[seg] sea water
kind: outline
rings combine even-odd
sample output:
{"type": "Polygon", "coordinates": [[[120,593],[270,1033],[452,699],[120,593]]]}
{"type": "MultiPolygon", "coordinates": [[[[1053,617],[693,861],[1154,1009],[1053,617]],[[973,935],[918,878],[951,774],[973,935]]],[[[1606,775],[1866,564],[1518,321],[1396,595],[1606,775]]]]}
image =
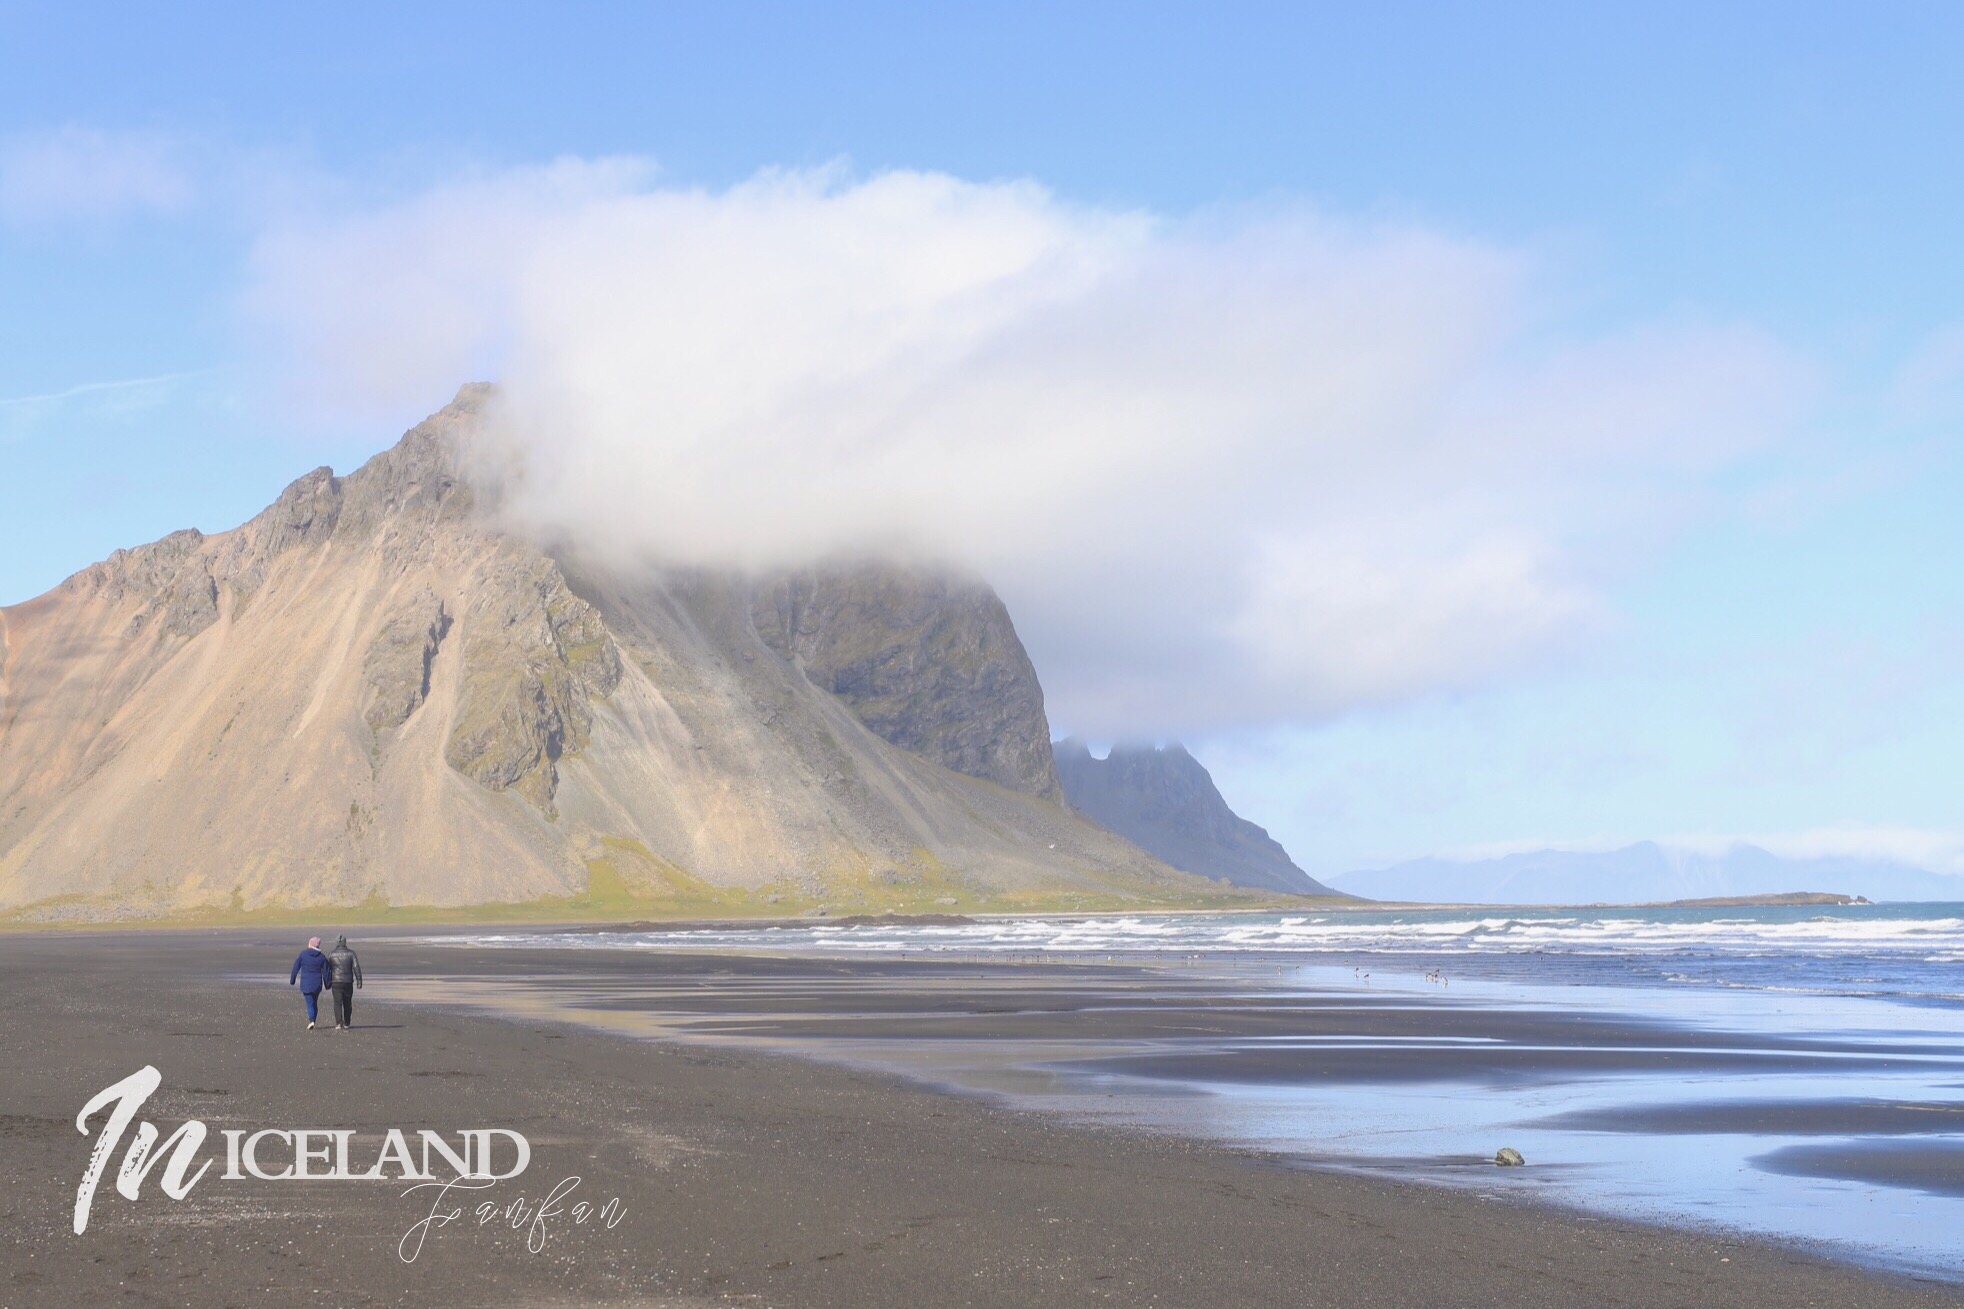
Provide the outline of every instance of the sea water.
{"type": "Polygon", "coordinates": [[[1137,965],[1168,981],[1168,1009],[1206,1001],[1196,1034],[980,1040],[956,1021],[926,1037],[781,1038],[779,1042],[1066,1114],[1208,1137],[1321,1166],[1390,1174],[1657,1221],[1806,1242],[1835,1255],[1907,1272],[1964,1280],[1964,904],[1626,909],[1349,910],[1296,913],[997,918],[945,923],[799,924],[649,932],[476,934],[450,943],[621,950],[700,950],[1137,965]],[[1522,1151],[1527,1167],[1496,1169],[1490,1159],[1503,1144],[1522,1151]]]}

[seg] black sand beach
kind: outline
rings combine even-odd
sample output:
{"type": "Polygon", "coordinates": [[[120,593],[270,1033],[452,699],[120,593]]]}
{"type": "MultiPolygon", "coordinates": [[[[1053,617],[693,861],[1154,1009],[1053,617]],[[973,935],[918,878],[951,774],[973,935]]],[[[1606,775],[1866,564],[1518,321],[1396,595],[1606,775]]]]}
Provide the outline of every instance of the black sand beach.
{"type": "Polygon", "coordinates": [[[969,1020],[998,1034],[1301,1023],[1301,1014],[1229,1012],[1199,988],[1176,1004],[1117,1003],[1122,971],[961,967],[701,955],[462,950],[378,937],[357,940],[368,976],[351,1033],[304,1030],[299,1000],[280,983],[297,945],[284,933],[244,931],[0,936],[0,1178],[1,1305],[842,1305],[1520,1305],[1878,1306],[1964,1304],[1964,1288],[1880,1276],[1777,1247],[1570,1214],[1461,1192],[1308,1169],[1168,1137],[1077,1126],[813,1060],[610,1031],[604,1004],[576,1027],[539,1005],[535,1017],[499,1018],[412,1002],[410,996],[486,997],[508,979],[537,979],[607,971],[664,987],[664,1010],[693,995],[692,1031],[787,1035],[823,1024],[848,993],[860,1030],[942,1032],[969,1020]],[[626,1215],[612,1230],[555,1219],[538,1254],[504,1225],[432,1230],[414,1264],[401,1260],[398,1243],[429,1205],[386,1182],[222,1180],[222,1130],[296,1126],[351,1129],[505,1127],[525,1133],[534,1148],[528,1172],[488,1193],[502,1204],[578,1175],[580,1199],[621,1198],[626,1215]],[[69,1222],[89,1146],[73,1119],[92,1094],[148,1063],[163,1072],[163,1086],[142,1112],[167,1134],[187,1117],[208,1123],[218,1166],[181,1201],[158,1193],[159,1169],[132,1204],[105,1177],[83,1236],[69,1222]],[[1006,986],[1043,1003],[1003,1003],[1006,986]]]}

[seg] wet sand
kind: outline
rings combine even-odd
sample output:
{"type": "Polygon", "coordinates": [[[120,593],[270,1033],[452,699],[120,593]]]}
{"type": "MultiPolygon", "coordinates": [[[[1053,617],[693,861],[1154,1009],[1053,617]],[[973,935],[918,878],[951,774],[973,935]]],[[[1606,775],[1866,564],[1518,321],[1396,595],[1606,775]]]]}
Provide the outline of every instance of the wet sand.
{"type": "Polygon", "coordinates": [[[1816,1135],[1843,1136],[1964,1134],[1964,1098],[1954,1101],[1917,1101],[1852,1098],[1809,1102],[1735,1100],[1633,1109],[1568,1113],[1542,1120],[1550,1124],[1595,1131],[1649,1134],[1704,1134],[1727,1132],[1797,1136],[1816,1135]]]}
{"type": "MultiPolygon", "coordinates": [[[[1495,1169],[1494,1197],[1303,1168],[1171,1137],[1090,1127],[921,1089],[885,1075],[768,1052],[772,1040],[834,1035],[986,1033],[1053,1040],[1108,1031],[1301,1031],[1318,1008],[1336,1026],[1374,1025],[1358,1006],[1272,1003],[1119,968],[461,949],[379,938],[357,939],[370,985],[358,995],[355,1032],[305,1031],[298,998],[281,983],[297,945],[283,934],[235,931],[0,938],[0,1195],[0,1306],[366,1304],[1166,1305],[1931,1305],[1964,1303],[1964,1288],[1883,1277],[1775,1246],[1585,1217],[1507,1201],[1511,1179],[1495,1169]],[[530,1170],[490,1193],[502,1202],[578,1175],[584,1198],[621,1197],[627,1216],[612,1230],[553,1223],[543,1252],[527,1253],[522,1231],[455,1227],[432,1232],[414,1264],[401,1261],[398,1241],[428,1207],[389,1182],[204,1180],[182,1201],[159,1195],[155,1175],[133,1203],[104,1182],[82,1237],[68,1223],[89,1145],[73,1118],[90,1095],[148,1062],[164,1083],[144,1112],[167,1133],[190,1116],[223,1128],[515,1128],[533,1142],[530,1170]],[[494,1004],[500,995],[532,1016],[501,1018],[414,1001],[442,997],[494,1004]],[[761,1049],[709,1043],[738,1034],[761,1049]]],[[[1440,1012],[1438,1021],[1525,1033],[1544,1016],[1440,1012]]],[[[1628,1031],[1628,1058],[1649,1058],[1655,1033],[1628,1031]]],[[[1375,1025],[1423,1024],[1425,1016],[1387,1010],[1375,1025]]],[[[1787,1042],[1767,1041],[1766,1058],[1797,1057],[1787,1042]]],[[[1616,1048],[1615,1030],[1592,1033],[1591,1048],[1616,1048]]]]}
{"type": "Polygon", "coordinates": [[[1874,1183],[1917,1189],[1931,1195],[1964,1196],[1964,1143],[1893,1140],[1882,1141],[1866,1140],[1852,1143],[1791,1146],[1765,1154],[1757,1161],[1760,1167],[1789,1175],[1874,1183]]]}

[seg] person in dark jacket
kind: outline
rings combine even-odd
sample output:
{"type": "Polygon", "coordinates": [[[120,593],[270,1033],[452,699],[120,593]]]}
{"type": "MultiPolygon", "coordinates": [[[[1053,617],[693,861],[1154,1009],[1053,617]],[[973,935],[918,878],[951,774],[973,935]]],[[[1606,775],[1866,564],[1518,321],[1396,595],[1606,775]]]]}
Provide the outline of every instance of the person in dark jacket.
{"type": "Polygon", "coordinates": [[[358,956],[348,945],[345,935],[339,935],[333,948],[326,956],[329,966],[329,984],[332,994],[336,1031],[351,1028],[353,990],[363,985],[363,980],[358,956]]]}
{"type": "Polygon", "coordinates": [[[329,968],[328,957],[319,949],[320,937],[309,938],[307,946],[296,958],[290,971],[289,985],[299,984],[306,1008],[308,1029],[312,1030],[316,1025],[319,994],[325,983],[329,968]]]}

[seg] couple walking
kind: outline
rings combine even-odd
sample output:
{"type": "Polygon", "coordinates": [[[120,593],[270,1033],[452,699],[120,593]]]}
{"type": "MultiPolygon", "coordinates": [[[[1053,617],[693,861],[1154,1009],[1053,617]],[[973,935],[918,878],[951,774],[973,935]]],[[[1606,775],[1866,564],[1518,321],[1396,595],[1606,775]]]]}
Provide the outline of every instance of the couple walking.
{"type": "Polygon", "coordinates": [[[352,1027],[353,991],[364,983],[358,958],[343,935],[338,937],[332,951],[324,953],[320,948],[321,937],[316,936],[309,939],[307,946],[297,957],[290,972],[289,985],[299,984],[305,1004],[309,1031],[316,1027],[319,994],[325,988],[332,992],[335,1022],[334,1031],[352,1027]]]}

